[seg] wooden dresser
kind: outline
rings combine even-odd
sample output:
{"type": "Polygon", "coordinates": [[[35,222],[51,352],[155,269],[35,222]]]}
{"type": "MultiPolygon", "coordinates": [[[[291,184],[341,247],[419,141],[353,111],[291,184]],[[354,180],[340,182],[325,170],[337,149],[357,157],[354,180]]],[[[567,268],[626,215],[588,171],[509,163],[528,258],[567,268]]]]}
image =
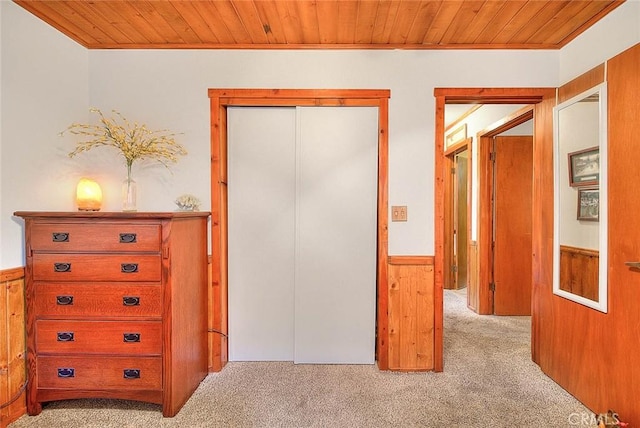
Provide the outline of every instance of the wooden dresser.
{"type": "Polygon", "coordinates": [[[146,213],[72,212],[15,212],[25,220],[27,336],[27,361],[28,367],[27,410],[30,415],[40,414],[43,401],[80,398],[113,398],[144,401],[161,404],[164,416],[171,417],[177,413],[207,374],[207,221],[209,212],[146,213]]]}

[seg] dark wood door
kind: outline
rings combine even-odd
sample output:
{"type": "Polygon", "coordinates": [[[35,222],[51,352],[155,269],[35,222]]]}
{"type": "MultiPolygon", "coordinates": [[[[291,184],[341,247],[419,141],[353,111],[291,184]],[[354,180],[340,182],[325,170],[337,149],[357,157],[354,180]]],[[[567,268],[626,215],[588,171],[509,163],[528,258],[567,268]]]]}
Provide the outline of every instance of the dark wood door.
{"type": "Polygon", "coordinates": [[[531,315],[532,261],[531,229],[532,221],[532,204],[533,140],[532,136],[504,136],[494,138],[495,163],[494,168],[494,212],[493,216],[494,232],[493,270],[494,298],[494,315],[531,315]]]}

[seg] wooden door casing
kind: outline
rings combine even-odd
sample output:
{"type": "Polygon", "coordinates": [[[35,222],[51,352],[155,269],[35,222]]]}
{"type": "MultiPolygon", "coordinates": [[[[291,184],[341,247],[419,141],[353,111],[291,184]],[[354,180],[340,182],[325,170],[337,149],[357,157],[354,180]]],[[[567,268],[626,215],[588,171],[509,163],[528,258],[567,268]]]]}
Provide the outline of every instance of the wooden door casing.
{"type": "Polygon", "coordinates": [[[373,90],[351,89],[342,90],[324,89],[209,89],[211,136],[211,243],[212,253],[211,264],[209,345],[209,371],[221,371],[228,361],[227,322],[228,315],[227,300],[228,285],[227,278],[227,131],[226,111],[229,106],[372,106],[378,108],[378,166],[377,219],[377,294],[376,359],[380,370],[389,369],[389,349],[388,310],[389,298],[388,275],[388,153],[389,90],[373,90]]]}
{"type": "MultiPolygon", "coordinates": [[[[444,148],[445,125],[444,120],[444,108],[447,103],[524,104],[532,105],[491,127],[494,136],[504,130],[533,118],[536,131],[534,135],[534,146],[545,148],[552,143],[551,121],[552,115],[551,100],[555,100],[555,88],[434,88],[436,114],[435,127],[435,211],[434,300],[435,315],[434,333],[434,361],[435,371],[443,371],[443,294],[445,254],[446,179],[446,152],[444,148]]],[[[532,354],[534,362],[539,360],[536,351],[538,337],[538,319],[535,315],[532,319],[532,354]]],[[[534,180],[544,180],[545,176],[540,171],[544,170],[545,165],[535,163],[534,168],[534,180]]],[[[482,174],[482,141],[479,141],[479,173],[482,174]]],[[[482,244],[478,242],[478,257],[482,261],[483,253],[482,244]]],[[[479,297],[479,308],[482,309],[484,296],[479,297]]],[[[480,218],[479,233],[482,233],[482,218],[480,218]]],[[[479,267],[479,278],[482,278],[482,267],[479,267]]],[[[489,133],[489,130],[477,134],[481,136],[489,133]]],[[[482,203],[482,193],[480,193],[478,202],[482,203]]],[[[534,252],[534,263],[537,256],[534,252]]]]}

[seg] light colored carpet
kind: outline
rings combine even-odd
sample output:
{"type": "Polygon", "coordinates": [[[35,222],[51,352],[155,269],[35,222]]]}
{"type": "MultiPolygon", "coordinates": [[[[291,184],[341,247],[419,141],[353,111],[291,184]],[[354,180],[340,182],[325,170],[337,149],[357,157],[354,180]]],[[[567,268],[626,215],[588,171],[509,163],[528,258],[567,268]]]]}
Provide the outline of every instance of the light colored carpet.
{"type": "Polygon", "coordinates": [[[466,309],[465,292],[445,291],[445,369],[443,373],[407,373],[381,372],[374,366],[338,365],[297,365],[279,362],[229,363],[222,372],[209,375],[175,418],[162,418],[160,406],[119,400],[70,400],[46,404],[42,413],[35,417],[24,416],[9,427],[14,428],[48,427],[77,427],[98,428],[121,427],[292,427],[343,427],[347,428],[404,427],[587,427],[591,412],[541,372],[530,359],[530,317],[478,316],[466,309]]]}

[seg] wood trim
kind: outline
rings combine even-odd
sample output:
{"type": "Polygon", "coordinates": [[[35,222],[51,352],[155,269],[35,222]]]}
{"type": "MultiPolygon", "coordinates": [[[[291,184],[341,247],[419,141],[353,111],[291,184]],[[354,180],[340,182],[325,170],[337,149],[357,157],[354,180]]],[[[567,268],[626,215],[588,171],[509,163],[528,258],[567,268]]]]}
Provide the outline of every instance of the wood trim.
{"type": "Polygon", "coordinates": [[[209,364],[212,371],[221,371],[228,359],[227,327],[227,221],[226,163],[227,155],[227,135],[226,110],[228,106],[369,106],[378,108],[378,194],[377,211],[378,215],[377,234],[377,331],[376,356],[380,370],[388,370],[388,301],[389,297],[388,276],[388,121],[389,114],[388,101],[390,97],[390,90],[371,90],[351,89],[343,90],[319,89],[209,89],[211,116],[211,229],[212,243],[211,306],[209,310],[213,312],[209,343],[211,348],[209,364]]]}
{"type": "Polygon", "coordinates": [[[445,256],[445,235],[446,207],[445,196],[446,158],[444,154],[444,115],[446,99],[446,92],[436,88],[434,92],[436,96],[435,139],[435,176],[434,180],[435,192],[435,210],[434,247],[435,251],[434,258],[434,285],[433,289],[434,315],[434,371],[442,373],[444,364],[443,351],[443,301],[444,277],[443,273],[445,256]]]}
{"type": "Polygon", "coordinates": [[[434,256],[388,256],[388,264],[391,265],[434,265],[434,256]]]}
{"type": "MultiPolygon", "coordinates": [[[[445,103],[472,103],[495,104],[536,104],[551,96],[555,97],[555,88],[435,88],[434,93],[436,108],[435,131],[435,205],[434,246],[435,250],[434,261],[434,303],[435,307],[434,344],[435,371],[441,371],[443,367],[443,337],[442,333],[443,315],[442,296],[443,288],[444,238],[444,215],[445,211],[444,196],[444,179],[445,175],[444,164],[444,109],[445,103]]],[[[534,137],[534,151],[536,143],[543,144],[544,132],[535,132],[534,137]]],[[[536,165],[534,160],[534,181],[540,173],[540,165],[536,165]]],[[[537,120],[538,109],[534,109],[534,119],[537,120]]],[[[534,322],[538,314],[534,312],[533,316],[534,322]]],[[[536,341],[535,337],[532,337],[532,342],[536,341]]]]}
{"type": "Polygon", "coordinates": [[[478,248],[478,270],[479,274],[478,283],[478,304],[477,313],[483,315],[493,314],[493,295],[490,289],[490,284],[492,280],[492,251],[491,247],[492,237],[492,221],[491,203],[493,188],[493,179],[492,181],[493,170],[491,158],[491,153],[493,149],[493,136],[479,136],[478,159],[478,232],[477,236],[478,248]]]}
{"type": "Polygon", "coordinates": [[[8,269],[0,271],[0,282],[4,282],[22,279],[24,278],[25,272],[24,267],[19,267],[17,268],[8,269]]]}
{"type": "Polygon", "coordinates": [[[468,137],[446,148],[445,153],[446,156],[449,156],[465,149],[470,149],[473,139],[473,137],[468,137]]]}
{"type": "Polygon", "coordinates": [[[605,81],[605,65],[604,63],[597,66],[563,85],[558,88],[558,104],[562,103],[579,94],[587,90],[592,88],[605,81]]]}
{"type": "Polygon", "coordinates": [[[472,104],[480,103],[485,104],[537,104],[548,92],[550,88],[434,88],[434,95],[436,98],[443,97],[446,99],[446,103],[461,104],[467,103],[472,104]]]}

